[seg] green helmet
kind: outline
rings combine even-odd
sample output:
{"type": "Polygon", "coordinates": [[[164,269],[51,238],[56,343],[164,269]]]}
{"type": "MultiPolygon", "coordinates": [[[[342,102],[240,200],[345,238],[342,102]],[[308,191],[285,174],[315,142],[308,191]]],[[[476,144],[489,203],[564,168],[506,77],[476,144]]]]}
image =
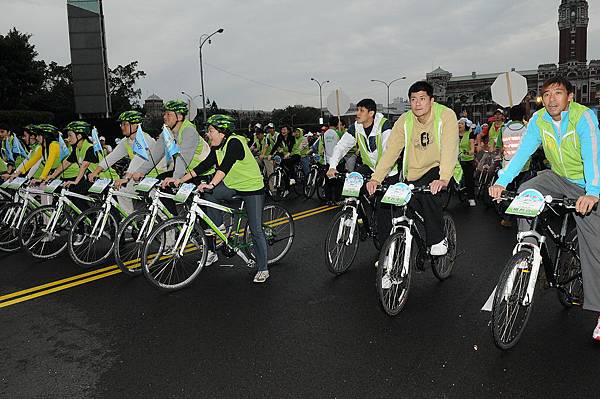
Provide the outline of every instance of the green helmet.
{"type": "Polygon", "coordinates": [[[56,140],[60,134],[60,130],[55,126],[50,124],[39,124],[34,126],[34,130],[37,135],[41,135],[47,139],[56,140]]]}
{"type": "Polygon", "coordinates": [[[81,134],[85,136],[89,136],[91,134],[92,126],[88,123],[84,121],[72,121],[66,126],[64,130],[67,131],[71,131],[77,134],[81,134]]]}
{"type": "Polygon", "coordinates": [[[234,131],[235,127],[235,119],[229,115],[219,114],[215,114],[208,118],[207,125],[215,127],[218,130],[224,130],[230,133],[234,131]]]}
{"type": "Polygon", "coordinates": [[[184,115],[184,116],[188,114],[188,107],[186,103],[184,101],[180,100],[169,100],[171,101],[167,101],[164,105],[164,110],[167,111],[171,111],[180,114],[184,115]]]}
{"type": "Polygon", "coordinates": [[[139,111],[133,110],[128,110],[130,111],[125,111],[120,114],[118,118],[119,123],[120,122],[128,122],[131,124],[138,124],[142,121],[143,117],[141,113],[139,111]]]}

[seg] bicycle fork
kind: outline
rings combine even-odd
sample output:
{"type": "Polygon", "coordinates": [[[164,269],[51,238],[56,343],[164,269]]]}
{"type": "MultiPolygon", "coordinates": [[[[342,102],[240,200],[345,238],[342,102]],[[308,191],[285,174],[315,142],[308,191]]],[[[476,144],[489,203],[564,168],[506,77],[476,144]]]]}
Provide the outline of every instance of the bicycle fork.
{"type": "Polygon", "coordinates": [[[350,228],[349,234],[344,243],[348,246],[352,244],[355,229],[356,229],[358,214],[357,206],[353,205],[349,205],[343,210],[352,209],[352,215],[350,219],[346,219],[341,222],[338,227],[338,231],[336,240],[337,244],[341,242],[345,228],[348,227],[350,228]]]}
{"type": "Polygon", "coordinates": [[[509,300],[517,274],[520,270],[523,273],[531,273],[526,292],[522,302],[523,307],[531,304],[541,264],[542,264],[542,259],[540,246],[522,241],[525,237],[535,237],[542,246],[546,238],[534,232],[523,232],[518,234],[518,242],[513,251],[513,255],[523,249],[527,249],[533,253],[533,260],[531,270],[531,272],[528,271],[528,265],[523,266],[521,265],[512,269],[508,277],[506,286],[503,297],[505,301],[509,300]]]}
{"type": "MultiPolygon", "coordinates": [[[[412,230],[413,220],[408,218],[405,215],[400,217],[394,218],[392,220],[393,229],[392,227],[392,234],[396,233],[399,230],[404,230],[405,234],[405,249],[403,261],[401,277],[403,278],[408,275],[410,266],[410,255],[411,257],[413,239],[412,230]]],[[[396,244],[395,241],[390,244],[390,249],[386,258],[385,270],[389,272],[392,266],[390,263],[390,258],[389,254],[393,254],[396,250],[396,244]]]]}

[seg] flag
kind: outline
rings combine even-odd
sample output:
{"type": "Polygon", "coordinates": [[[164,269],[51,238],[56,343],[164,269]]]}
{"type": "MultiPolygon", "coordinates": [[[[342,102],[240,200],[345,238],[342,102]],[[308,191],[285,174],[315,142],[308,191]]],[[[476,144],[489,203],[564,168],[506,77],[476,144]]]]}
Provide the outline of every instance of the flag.
{"type": "Polygon", "coordinates": [[[91,132],[93,147],[94,152],[97,153],[102,152],[102,146],[99,139],[97,129],[94,127],[91,132]]]}
{"type": "Polygon", "coordinates": [[[61,134],[59,134],[59,138],[58,143],[59,141],[59,147],[60,151],[59,156],[61,162],[70,155],[70,151],[63,139],[61,134]]]}
{"type": "Polygon", "coordinates": [[[475,135],[479,135],[482,131],[482,128],[480,124],[478,122],[475,129],[475,135]]]}
{"type": "Polygon", "coordinates": [[[167,164],[170,164],[172,162],[174,155],[179,154],[180,150],[178,146],[169,129],[163,124],[163,129],[161,134],[163,138],[164,144],[165,157],[167,160],[167,164]]]}
{"type": "Polygon", "coordinates": [[[146,141],[140,124],[138,124],[138,128],[136,134],[133,144],[133,153],[136,154],[142,158],[147,161],[149,157],[148,156],[148,145],[146,141]]]}
{"type": "Polygon", "coordinates": [[[3,150],[4,150],[7,161],[12,162],[14,163],[15,161],[13,154],[12,147],[9,141],[9,138],[8,138],[4,140],[4,146],[3,150]]]}
{"type": "Polygon", "coordinates": [[[16,136],[14,136],[13,141],[12,152],[20,155],[25,158],[27,158],[29,154],[27,152],[20,141],[16,136]]]}

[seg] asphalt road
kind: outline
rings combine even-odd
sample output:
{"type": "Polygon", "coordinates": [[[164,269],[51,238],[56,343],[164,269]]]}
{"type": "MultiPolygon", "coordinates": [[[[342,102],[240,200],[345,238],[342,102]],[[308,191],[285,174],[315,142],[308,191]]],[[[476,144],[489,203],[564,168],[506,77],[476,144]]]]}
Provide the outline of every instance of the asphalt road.
{"type": "MultiPolygon", "coordinates": [[[[160,293],[142,278],[127,278],[109,264],[100,271],[83,272],[66,255],[53,261],[35,262],[22,253],[0,256],[0,396],[8,398],[179,398],[443,398],[492,397],[599,398],[600,345],[590,339],[596,315],[579,309],[563,310],[553,290],[538,291],[533,313],[518,347],[504,353],[493,345],[489,325],[489,313],[480,310],[493,289],[514,242],[515,231],[500,228],[495,214],[481,206],[472,209],[457,204],[452,210],[457,227],[460,256],[452,276],[446,282],[438,282],[429,269],[415,276],[406,308],[397,317],[391,318],[381,310],[375,288],[375,249],[371,242],[363,242],[351,270],[337,278],[328,272],[323,260],[323,239],[335,210],[307,213],[295,222],[297,237],[290,254],[271,270],[271,278],[265,285],[252,284],[252,275],[235,260],[236,267],[211,266],[203,270],[193,285],[176,293],[160,293]]],[[[294,200],[284,204],[294,213],[320,207],[319,202],[294,200]]]]}

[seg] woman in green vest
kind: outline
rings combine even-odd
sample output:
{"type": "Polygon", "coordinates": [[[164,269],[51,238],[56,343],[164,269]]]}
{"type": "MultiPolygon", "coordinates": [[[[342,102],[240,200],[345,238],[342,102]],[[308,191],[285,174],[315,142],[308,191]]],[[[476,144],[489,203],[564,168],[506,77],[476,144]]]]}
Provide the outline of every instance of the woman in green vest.
{"type": "Polygon", "coordinates": [[[473,133],[467,128],[467,119],[461,118],[458,122],[458,128],[460,140],[459,143],[459,157],[460,165],[463,171],[463,175],[469,206],[476,206],[474,192],[474,164],[475,138],[473,133]]]}
{"type": "MultiPolygon", "coordinates": [[[[231,116],[218,114],[210,117],[207,121],[211,150],[207,158],[180,179],[166,178],[163,184],[173,183],[178,185],[196,177],[213,167],[218,168],[209,184],[198,184],[198,191],[212,190],[204,196],[206,200],[217,203],[221,203],[232,199],[236,194],[243,197],[256,255],[258,271],[254,279],[254,283],[264,283],[269,277],[267,266],[267,243],[262,227],[262,212],[264,205],[264,182],[257,162],[247,144],[247,140],[242,136],[234,134],[235,121],[231,116]]],[[[212,208],[207,208],[206,213],[217,226],[223,229],[223,213],[212,208]]],[[[213,263],[218,259],[217,254],[211,250],[206,265],[213,263]]]]}

